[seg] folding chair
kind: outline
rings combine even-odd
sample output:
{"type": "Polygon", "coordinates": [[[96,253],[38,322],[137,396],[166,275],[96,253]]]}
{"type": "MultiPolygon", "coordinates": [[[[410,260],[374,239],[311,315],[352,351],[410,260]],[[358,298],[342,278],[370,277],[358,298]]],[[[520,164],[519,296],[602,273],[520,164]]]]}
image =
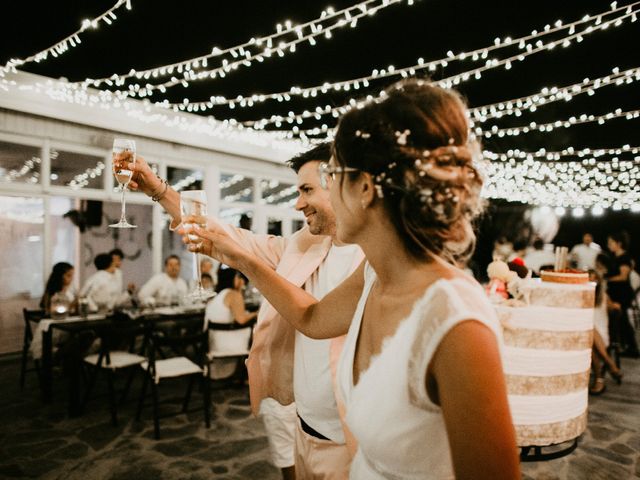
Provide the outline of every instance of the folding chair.
{"type": "Polygon", "coordinates": [[[20,384],[20,388],[23,389],[25,384],[26,373],[30,371],[37,371],[38,380],[40,381],[40,374],[39,361],[34,359],[33,362],[35,367],[27,368],[29,357],[29,350],[33,337],[33,331],[31,327],[31,323],[37,323],[46,316],[44,310],[30,310],[23,307],[24,328],[23,343],[21,359],[20,384]]]}
{"type": "Polygon", "coordinates": [[[152,331],[150,335],[148,354],[148,361],[144,361],[141,365],[145,372],[136,418],[140,419],[144,403],[147,386],[150,382],[152,395],[154,423],[154,435],[156,439],[160,439],[159,414],[159,397],[158,386],[163,380],[171,378],[190,377],[183,403],[181,412],[186,412],[188,407],[195,379],[199,377],[203,394],[203,400],[204,416],[206,427],[210,428],[210,388],[208,376],[208,367],[206,359],[206,352],[208,348],[208,332],[204,331],[178,336],[167,336],[158,331],[152,331]],[[166,354],[173,354],[180,351],[181,355],[170,357],[166,354]]]}
{"type": "MultiPolygon", "coordinates": [[[[124,324],[119,322],[131,322],[127,319],[115,320],[113,328],[105,328],[99,333],[100,343],[99,353],[86,356],[83,360],[92,371],[89,377],[82,406],[83,411],[100,372],[105,372],[107,376],[110,409],[112,422],[114,426],[118,425],[116,394],[114,384],[114,372],[140,365],[148,359],[143,356],[134,352],[136,338],[145,333],[145,328],[135,323],[124,324]],[[128,350],[122,350],[121,346],[128,342],[128,350]]],[[[124,402],[127,395],[136,370],[131,369],[121,395],[120,403],[124,402]]],[[[144,353],[144,342],[140,353],[144,353]]]]}

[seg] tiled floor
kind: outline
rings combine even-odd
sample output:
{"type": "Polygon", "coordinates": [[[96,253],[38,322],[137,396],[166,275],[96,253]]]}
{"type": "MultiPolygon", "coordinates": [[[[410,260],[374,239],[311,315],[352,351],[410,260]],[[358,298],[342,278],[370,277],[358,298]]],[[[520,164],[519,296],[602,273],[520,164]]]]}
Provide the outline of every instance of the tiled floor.
{"type": "MultiPolygon", "coordinates": [[[[111,427],[106,397],[96,398],[89,405],[89,412],[80,418],[70,419],[65,416],[63,378],[57,378],[57,403],[44,407],[39,399],[35,377],[31,377],[23,394],[18,387],[18,363],[15,357],[2,357],[0,363],[0,479],[19,478],[115,480],[138,479],[168,480],[173,479],[279,479],[279,472],[270,465],[266,439],[261,422],[250,415],[246,388],[218,390],[213,396],[214,414],[211,430],[205,429],[201,411],[161,419],[162,440],[154,441],[150,407],[145,409],[141,423],[133,421],[135,401],[140,384],[134,384],[130,401],[120,411],[121,427],[111,427]]],[[[640,360],[623,360],[624,380],[620,387],[608,379],[606,393],[599,397],[591,397],[588,429],[581,439],[578,449],[568,456],[552,461],[523,464],[523,479],[610,479],[614,480],[640,478],[640,360]]],[[[184,385],[179,382],[169,388],[167,409],[178,409],[184,385]]],[[[198,407],[201,398],[195,393],[190,407],[198,407]]]]}

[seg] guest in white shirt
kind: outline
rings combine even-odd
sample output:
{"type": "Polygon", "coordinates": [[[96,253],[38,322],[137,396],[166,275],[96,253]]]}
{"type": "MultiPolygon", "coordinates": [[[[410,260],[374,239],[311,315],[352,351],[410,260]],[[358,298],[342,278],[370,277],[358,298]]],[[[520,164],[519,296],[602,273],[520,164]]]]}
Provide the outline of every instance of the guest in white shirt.
{"type": "Polygon", "coordinates": [[[96,256],[94,260],[94,265],[98,271],[88,278],[79,295],[86,297],[91,311],[106,310],[111,310],[117,306],[127,302],[129,299],[127,292],[122,292],[122,284],[119,280],[116,273],[116,267],[111,255],[106,253],[103,253],[96,256]]]}
{"type": "Polygon", "coordinates": [[[596,258],[601,251],[601,247],[593,241],[593,236],[587,232],[583,236],[583,242],[574,246],[571,251],[572,260],[574,261],[577,268],[586,270],[595,269],[595,262],[596,258]]]}
{"type": "Polygon", "coordinates": [[[180,272],[180,258],[175,255],[171,255],[165,259],[165,272],[154,275],[141,288],[138,295],[141,302],[145,305],[170,305],[173,303],[179,303],[183,297],[187,295],[188,288],[186,282],[179,276],[180,272]]]}
{"type": "Polygon", "coordinates": [[[545,250],[543,240],[539,238],[536,238],[533,243],[533,250],[531,250],[524,256],[523,260],[526,266],[536,274],[539,274],[540,267],[547,265],[554,265],[555,259],[555,254],[551,251],[545,250]]]}
{"type": "MultiPolygon", "coordinates": [[[[112,258],[116,268],[115,273],[119,283],[119,289],[120,291],[124,290],[123,274],[121,268],[124,257],[124,253],[120,248],[115,248],[108,253],[112,258]]],[[[136,287],[134,283],[130,282],[127,287],[127,292],[132,295],[136,287]]]]}

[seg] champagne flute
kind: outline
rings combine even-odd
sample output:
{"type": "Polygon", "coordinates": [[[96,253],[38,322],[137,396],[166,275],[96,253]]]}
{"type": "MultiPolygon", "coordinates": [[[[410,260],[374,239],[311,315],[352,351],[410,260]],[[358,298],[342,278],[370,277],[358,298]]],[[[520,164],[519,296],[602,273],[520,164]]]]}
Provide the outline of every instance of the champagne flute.
{"type": "MultiPolygon", "coordinates": [[[[190,190],[181,192],[181,214],[183,218],[190,215],[194,215],[206,217],[207,213],[207,199],[205,191],[201,190],[190,190]]],[[[187,296],[188,299],[198,302],[203,302],[212,297],[213,293],[209,290],[203,288],[201,280],[201,272],[199,254],[194,251],[194,259],[197,271],[196,286],[187,296]]],[[[206,223],[183,224],[186,230],[192,229],[196,226],[206,228],[206,223]]],[[[189,239],[193,244],[197,245],[200,238],[192,234],[188,234],[189,239]]]]}
{"type": "Polygon", "coordinates": [[[125,152],[131,152],[132,154],[128,161],[131,163],[135,163],[136,159],[136,149],[134,140],[126,139],[121,139],[115,138],[113,144],[112,156],[113,172],[115,177],[121,189],[121,216],[119,222],[115,224],[110,224],[109,227],[116,228],[135,228],[138,226],[130,224],[126,219],[125,212],[126,207],[125,198],[125,192],[132,177],[133,173],[131,170],[116,167],[115,160],[117,156],[125,152]]]}

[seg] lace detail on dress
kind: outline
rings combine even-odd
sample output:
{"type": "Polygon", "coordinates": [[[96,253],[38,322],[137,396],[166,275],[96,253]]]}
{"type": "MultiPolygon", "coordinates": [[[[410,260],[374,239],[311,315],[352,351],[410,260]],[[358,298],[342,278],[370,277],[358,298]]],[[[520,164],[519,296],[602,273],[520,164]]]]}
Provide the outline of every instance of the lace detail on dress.
{"type": "Polygon", "coordinates": [[[439,411],[440,407],[432,402],[427,393],[425,382],[427,368],[438,346],[448,331],[461,321],[468,319],[476,319],[491,327],[491,323],[486,319],[485,297],[478,297],[476,286],[464,279],[443,280],[436,283],[416,305],[411,315],[418,315],[414,337],[410,352],[408,364],[408,386],[409,402],[416,407],[433,412],[439,411]],[[450,284],[455,281],[455,286],[450,284]]]}

